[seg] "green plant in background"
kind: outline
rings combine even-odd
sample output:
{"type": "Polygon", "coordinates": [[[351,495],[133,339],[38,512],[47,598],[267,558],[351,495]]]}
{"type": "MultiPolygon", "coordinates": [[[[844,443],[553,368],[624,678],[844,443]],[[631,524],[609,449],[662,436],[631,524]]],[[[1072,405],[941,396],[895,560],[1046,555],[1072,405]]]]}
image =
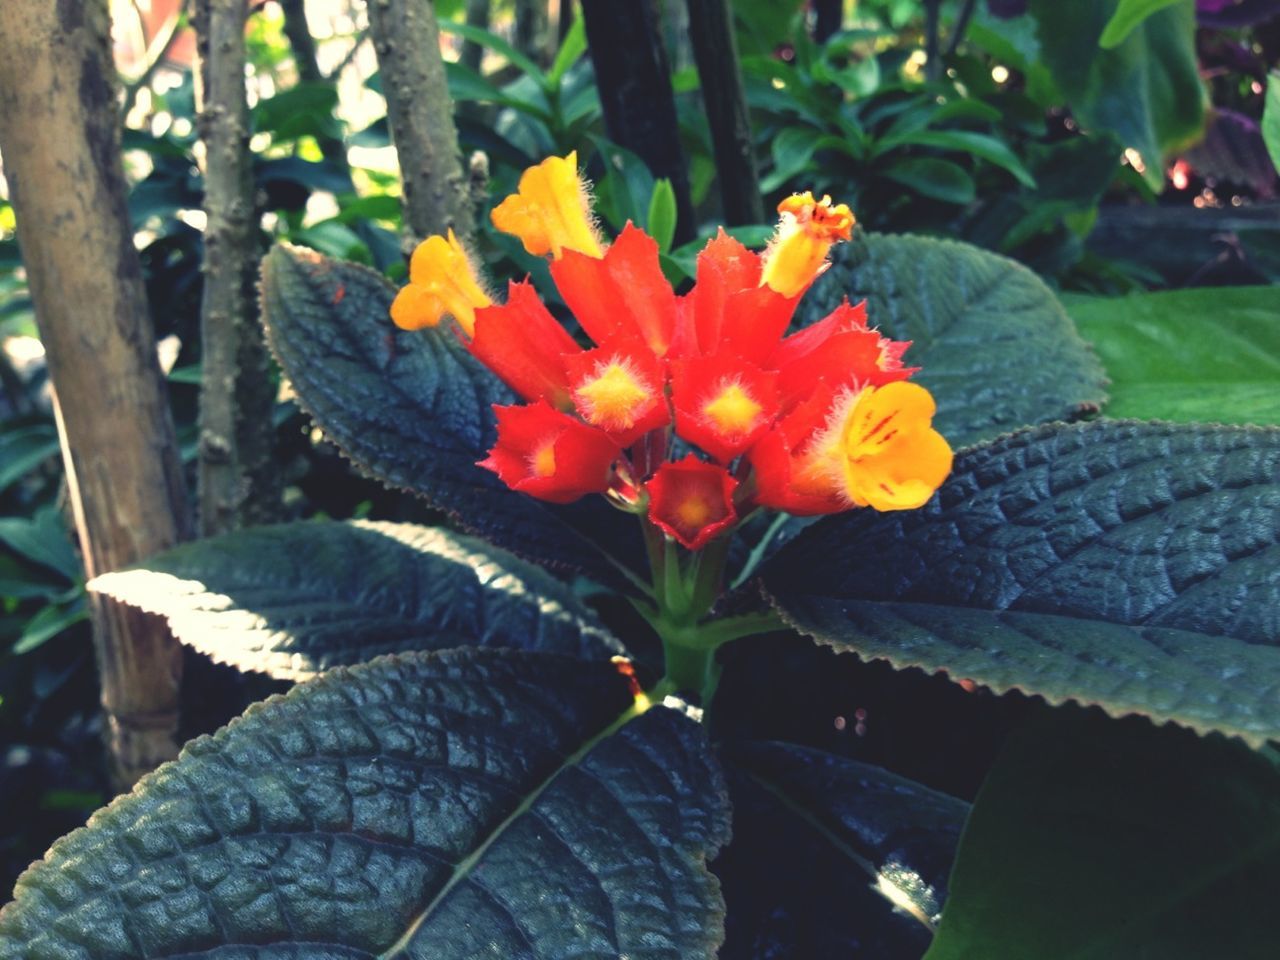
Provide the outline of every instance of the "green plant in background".
{"type": "MultiPolygon", "coordinates": [[[[0,918],[0,958],[169,954],[430,955],[749,957],[1270,957],[1264,899],[1280,877],[1275,851],[1277,626],[1280,445],[1273,287],[1172,291],[1120,298],[1056,296],[1029,270],[962,242],[873,232],[908,228],[967,239],[1088,289],[1133,283],[1083,248],[1105,193],[1153,188],[1164,164],[1147,162],[1144,188],[1121,148],[1159,158],[1191,128],[1192,101],[1169,102],[1155,80],[1169,75],[1189,91],[1187,4],[1108,2],[1046,36],[1058,13],[1033,2],[1023,17],[1000,22],[979,8],[936,80],[918,74],[922,5],[894,1],[858,5],[881,19],[814,43],[785,4],[741,4],[741,42],[770,190],[816,187],[857,203],[862,231],[838,251],[798,308],[793,331],[809,330],[849,296],[888,339],[913,342],[906,359],[938,401],[937,427],[958,449],[953,475],[919,512],[757,516],[692,551],[676,536],[640,537],[635,520],[590,500],[562,506],[518,495],[474,465],[501,441],[488,406],[516,400],[452,324],[406,333],[387,320],[401,267],[394,176],[349,165],[344,144],[388,145],[385,120],[349,136],[330,81],[289,85],[290,55],[278,22],[255,16],[250,50],[275,91],[254,109],[257,187],[272,235],[286,242],[268,255],[262,285],[268,332],[284,375],[317,427],[363,471],[428,507],[367,493],[295,439],[293,510],[397,517],[398,522],[300,521],[191,544],[99,581],[98,588],[165,617],[183,643],[225,665],[294,688],[187,750],[30,870],[0,918]],[[937,772],[994,709],[1015,732],[1001,751],[950,758],[969,779],[937,772]],[[1087,132],[1063,123],[1066,102],[1087,132]]],[[[577,150],[596,180],[594,213],[613,236],[630,220],[650,234],[685,309],[715,283],[697,264],[707,239],[673,249],[675,194],[632,153],[607,141],[579,22],[545,60],[477,27],[441,25],[488,50],[497,70],[448,66],[463,144],[488,152],[491,195],[509,193],[537,157],[577,150]]],[[[1,520],[0,732],[53,715],[40,698],[87,665],[79,643],[47,641],[80,615],[83,592],[59,522],[52,422],[29,411],[0,432],[0,490],[1,520]]],[[[156,324],[192,344],[202,247],[188,213],[201,205],[187,86],[152,102],[171,117],[165,134],[129,136],[151,168],[132,196],[156,324]]],[[[495,280],[530,278],[563,321],[582,308],[553,290],[555,267],[485,217],[471,253],[495,280]]],[[[689,73],[677,79],[696,199],[706,208],[712,165],[689,73]]],[[[40,801],[46,811],[94,805],[96,794],[62,785],[40,801]]],[[[651,289],[629,274],[612,280],[616,303],[649,303],[651,289]]],[[[196,356],[185,348],[174,378],[176,408],[189,403],[196,356]]],[[[9,257],[10,332],[26,321],[16,257],[9,257]]],[[[768,236],[748,227],[732,234],[758,247],[768,236]]],[[[941,5],[943,31],[957,23],[958,5],[941,5]]],[[[1,789],[9,820],[27,814],[1,789]]]]}
{"type": "MultiPolygon", "coordinates": [[[[496,440],[487,404],[514,399],[450,327],[397,331],[387,319],[396,290],[370,270],[287,246],[274,249],[265,266],[264,303],[271,345],[303,402],[347,454],[384,482],[409,488],[451,513],[470,535],[404,524],[304,523],[251,530],[183,547],[96,586],[166,616],[182,640],[238,667],[303,682],[160,770],[26,876],[0,922],[0,955],[45,957],[77,942],[91,953],[194,952],[272,941],[296,949],[452,955],[489,943],[515,955],[756,956],[760,944],[786,942],[819,956],[872,943],[878,956],[973,956],[1128,955],[1138,944],[1171,957],[1203,956],[1204,944],[1229,943],[1232,957],[1266,956],[1255,898],[1277,880],[1268,824],[1279,772],[1263,744],[1280,730],[1269,692],[1280,672],[1274,641],[1278,430],[1129,421],[1060,422],[1103,402],[1103,371],[1050,291],[1024,268],[957,242],[868,234],[814,284],[801,328],[850,295],[885,336],[915,341],[909,358],[938,400],[938,428],[963,450],[937,496],[918,512],[853,511],[806,523],[784,519],[764,538],[744,527],[747,551],[726,553],[728,592],[670,629],[676,595],[697,581],[717,541],[661,544],[665,572],[650,590],[635,520],[596,501],[561,506],[524,497],[475,465],[496,440]],[[890,771],[802,746],[757,742],[717,705],[734,697],[729,674],[712,695],[710,651],[755,620],[778,630],[760,643],[783,643],[792,629],[839,650],[1013,689],[1190,727],[1205,737],[1069,709],[1047,710],[1005,749],[973,808],[890,771]],[[791,877],[764,837],[794,829],[836,864],[848,897],[838,917],[800,882],[761,882],[762,866],[791,877]],[[571,590],[536,565],[587,576],[651,614],[668,652],[656,654],[634,616],[610,627],[571,590]],[[127,907],[103,924],[94,905],[124,891],[127,907]],[[1172,836],[1201,838],[1171,866],[1172,836]],[[1083,882],[1139,870],[1141,883],[1083,882]],[[681,658],[708,639],[697,671],[681,658]],[[1259,832],[1230,828],[1246,814],[1259,832]]],[[[1110,368],[1118,397],[1152,371],[1110,368]]],[[[621,261],[565,257],[559,270],[621,261]]],[[[469,308],[443,301],[467,330],[469,308]]]]}

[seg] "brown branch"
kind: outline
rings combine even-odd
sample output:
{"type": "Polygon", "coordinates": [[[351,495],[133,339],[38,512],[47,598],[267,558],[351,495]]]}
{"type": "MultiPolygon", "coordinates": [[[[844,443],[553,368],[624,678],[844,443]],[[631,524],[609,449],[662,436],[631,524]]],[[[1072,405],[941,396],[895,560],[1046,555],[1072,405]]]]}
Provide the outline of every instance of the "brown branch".
{"type": "Polygon", "coordinates": [[[702,96],[711,131],[725,220],[730,225],[762,223],[765,217],[756,164],[749,116],[728,0],[687,0],[691,38],[701,84],[702,96]]]}
{"type": "Polygon", "coordinates": [[[201,308],[202,358],[198,492],[200,534],[207,536],[278,518],[280,491],[273,460],[274,434],[272,420],[274,395],[262,333],[257,320],[255,284],[260,258],[260,240],[254,201],[245,81],[246,49],[244,39],[247,12],[243,0],[196,0],[196,23],[203,104],[199,118],[201,136],[205,146],[205,181],[204,284],[201,308]]]}
{"type": "MultiPolygon", "coordinates": [[[[0,137],[31,294],[57,400],[55,410],[77,531],[88,576],[136,562],[183,539],[188,529],[187,506],[178,454],[126,204],[126,185],[120,157],[119,124],[105,0],[72,3],[0,3],[0,137]]],[[[161,621],[94,595],[90,603],[112,762],[118,785],[126,785],[176,752],[181,650],[161,621]]]]}
{"type": "Polygon", "coordinates": [[[475,222],[460,156],[451,98],[448,92],[434,8],[428,0],[368,0],[370,29],[381,71],[391,133],[400,162],[405,218],[411,242],[452,229],[461,237],[470,237],[475,222]]]}

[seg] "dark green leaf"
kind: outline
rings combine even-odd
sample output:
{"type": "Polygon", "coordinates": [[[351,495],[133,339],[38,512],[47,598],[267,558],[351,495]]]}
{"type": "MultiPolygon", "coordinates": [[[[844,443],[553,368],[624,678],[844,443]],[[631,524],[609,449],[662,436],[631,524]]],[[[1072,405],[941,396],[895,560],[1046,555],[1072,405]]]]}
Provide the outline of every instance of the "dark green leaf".
{"type": "Polygon", "coordinates": [[[588,658],[607,658],[626,652],[570,590],[546,572],[473,538],[412,524],[307,522],[257,528],[180,546],[131,569],[96,577],[90,589],[167,618],[175,637],[217,661],[287,679],[306,679],[330,667],[361,662],[383,653],[434,650],[473,645],[530,649],[588,658]]]}
{"type": "Polygon", "coordinates": [[[962,841],[940,930],[927,960],[991,957],[1006,960],[1157,958],[1161,960],[1268,960],[1275,956],[1274,893],[1280,886],[1280,775],[1273,756],[1262,756],[1216,737],[1198,739],[1183,731],[1154,728],[1142,720],[1111,721],[1091,710],[1051,710],[1012,738],[980,793],[962,841]]]}
{"type": "Polygon", "coordinates": [[[966,803],[875,766],[805,747],[779,743],[748,743],[728,746],[721,754],[729,766],[770,794],[783,814],[800,819],[861,874],[860,881],[873,887],[890,902],[926,927],[933,928],[941,917],[950,869],[969,808],[966,803]]]}
{"type": "Polygon", "coordinates": [[[921,130],[888,136],[877,142],[876,153],[880,154],[905,146],[919,146],[939,148],[976,156],[1006,170],[1025,186],[1035,188],[1035,180],[1014,152],[998,139],[981,133],[955,130],[921,130]]]}
{"type": "Polygon", "coordinates": [[[793,626],[838,649],[977,681],[999,692],[1017,688],[1056,703],[1071,699],[1098,704],[1114,714],[1138,713],[1208,731],[1224,731],[1258,743],[1280,732],[1280,544],[1280,429],[1193,426],[1102,421],[1076,426],[1055,425],[1024,431],[964,452],[938,495],[922,510],[884,514],[859,510],[814,523],[765,567],[765,585],[793,626]]]}
{"type": "Polygon", "coordinates": [[[914,341],[905,361],[924,368],[916,378],[933,392],[939,408],[936,424],[954,446],[967,445],[1025,424],[1064,418],[1098,406],[1105,400],[1103,371],[1051,291],[1029,270],[1008,260],[961,243],[918,237],[871,234],[836,249],[832,266],[816,283],[796,312],[800,323],[812,323],[834,308],[845,295],[854,302],[866,298],[870,323],[894,339],[914,341]]]}
{"type": "Polygon", "coordinates": [[[59,455],[59,443],[56,429],[52,423],[39,423],[10,429],[0,435],[0,493],[43,464],[59,455]]]}
{"type": "Polygon", "coordinates": [[[778,131],[770,144],[770,151],[775,167],[762,186],[765,190],[775,189],[807,168],[818,145],[815,131],[807,127],[795,126],[787,126],[778,131]]]}
{"type": "Polygon", "coordinates": [[[255,131],[270,133],[276,141],[294,139],[306,135],[320,138],[341,136],[342,130],[334,115],[338,100],[338,90],[332,83],[302,83],[257,103],[252,112],[252,126],[255,131]]]}
{"type": "Polygon", "coordinates": [[[70,582],[79,579],[82,574],[81,565],[69,541],[62,515],[55,507],[45,507],[35,512],[30,519],[23,517],[0,517],[0,544],[7,546],[22,556],[61,574],[70,582]]]}
{"type": "Polygon", "coordinates": [[[1229,423],[1280,424],[1280,318],[1277,314],[1278,291],[1274,286],[1189,289],[1127,296],[1122,298],[1072,298],[1067,308],[1083,335],[1093,343],[1111,379],[1109,416],[1229,423]]]}
{"type": "Polygon", "coordinates": [[[350,175],[329,161],[310,161],[297,157],[281,157],[271,159],[259,160],[255,165],[255,178],[259,187],[268,191],[269,197],[274,197],[273,191],[281,190],[279,184],[293,184],[308,191],[321,190],[337,194],[349,193],[353,190],[350,175]]]}
{"type": "Polygon", "coordinates": [[[614,665],[531,654],[468,651],[386,658],[355,669],[340,668],[250,710],[215,736],[202,738],[59,844],[18,881],[14,901],[0,913],[0,956],[47,960],[55,957],[324,958],[418,957],[631,958],[642,960],[713,958],[722,937],[723,902],[705,863],[727,839],[728,815],[722,780],[699,727],[677,711],[657,706],[635,718],[629,678],[614,665]]]}
{"type": "Polygon", "coordinates": [[[365,472],[389,485],[412,490],[459,518],[471,530],[525,557],[615,583],[621,578],[580,530],[589,532],[618,556],[641,558],[637,523],[595,498],[559,508],[510,491],[492,474],[476,466],[497,437],[491,405],[516,402],[513,394],[469,354],[450,325],[410,333],[395,328],[387,312],[396,291],[378,274],[360,266],[338,262],[300,248],[276,246],[263,261],[262,297],[268,341],[300,402],[333,441],[365,472]]]}
{"type": "Polygon", "coordinates": [[[547,77],[535,63],[501,38],[481,28],[459,22],[439,20],[439,28],[442,33],[454,34],[495,52],[506,58],[511,64],[546,88],[547,84],[547,77]]]}
{"type": "Polygon", "coordinates": [[[87,620],[88,614],[82,593],[73,601],[66,604],[51,604],[43,608],[28,621],[21,634],[12,647],[12,654],[19,655],[28,653],[40,647],[50,640],[77,624],[87,620]]]}
{"type": "Polygon", "coordinates": [[[894,162],[878,171],[884,177],[904,185],[924,196],[950,203],[963,205],[971,202],[977,196],[973,179],[966,170],[952,162],[935,158],[906,158],[894,162]]]}
{"type": "Polygon", "coordinates": [[[1263,138],[1272,161],[1278,171],[1280,171],[1280,71],[1273,71],[1268,76],[1265,104],[1261,127],[1263,138]]]}
{"type": "Polygon", "coordinates": [[[1198,137],[1204,123],[1206,95],[1199,75],[1194,45],[1195,3],[1185,0],[1149,15],[1113,50],[1098,47],[1105,27],[1118,7],[1118,0],[1094,0],[1068,4],[1053,0],[1030,0],[1030,9],[1037,21],[1041,53],[1076,116],[1086,128],[1111,131],[1143,157],[1147,183],[1157,191],[1163,185],[1163,154],[1198,137]]]}
{"type": "Polygon", "coordinates": [[[919,958],[930,943],[929,931],[912,917],[895,910],[877,890],[867,871],[835,847],[812,823],[786,807],[775,795],[747,775],[729,766],[726,773],[733,810],[733,840],[711,866],[721,878],[726,904],[726,938],[718,960],[763,960],[825,958],[848,960],[905,960],[919,958]]]}

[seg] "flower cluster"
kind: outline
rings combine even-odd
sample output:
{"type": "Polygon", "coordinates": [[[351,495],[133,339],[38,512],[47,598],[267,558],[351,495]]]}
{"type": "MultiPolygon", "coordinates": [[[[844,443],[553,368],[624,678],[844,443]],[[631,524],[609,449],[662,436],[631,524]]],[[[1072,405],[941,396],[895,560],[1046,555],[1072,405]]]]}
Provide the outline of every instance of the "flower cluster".
{"type": "Polygon", "coordinates": [[[657,242],[630,223],[611,244],[604,243],[593,222],[587,193],[572,155],[547,160],[523,173],[518,190],[493,210],[494,226],[518,237],[531,254],[550,257],[551,277],[591,345],[582,345],[551,315],[528,281],[510,283],[505,303],[494,302],[455,236],[433,237],[421,244],[411,260],[410,281],[391,306],[394,322],[407,330],[436,325],[446,315],[454,317],[471,352],[528,402],[495,408],[499,440],[482,463],[513,489],[553,502],[568,502],[590,493],[603,493],[619,506],[641,514],[687,549],[698,550],[759,506],[810,515],[864,506],[893,511],[925,504],[951,469],[951,448],[931,426],[935,402],[901,361],[908,343],[891,341],[867,326],[864,307],[844,302],[820,322],[786,335],[798,300],[825,268],[832,244],[849,239],[854,219],[848,207],[802,193],[782,201],[778,231],[763,254],[754,253],[722,231],[698,254],[694,287],[678,296],[661,271],[657,242]]]}

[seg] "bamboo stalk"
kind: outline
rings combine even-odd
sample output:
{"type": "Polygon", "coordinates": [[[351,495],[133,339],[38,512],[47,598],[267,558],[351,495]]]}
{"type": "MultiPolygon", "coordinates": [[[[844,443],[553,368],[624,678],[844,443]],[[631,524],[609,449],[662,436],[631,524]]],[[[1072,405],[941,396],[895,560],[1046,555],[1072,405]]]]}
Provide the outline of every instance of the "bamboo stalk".
{"type": "MultiPolygon", "coordinates": [[[[0,3],[0,142],[14,205],[25,267],[56,398],[57,421],[78,535],[88,576],[130,564],[178,542],[188,530],[187,504],[178,454],[126,204],[126,187],[120,155],[119,124],[106,0],[72,3],[0,3]]],[[[127,785],[162,761],[176,755],[181,651],[161,621],[94,595],[90,603],[113,772],[118,785],[127,785]]]]}

